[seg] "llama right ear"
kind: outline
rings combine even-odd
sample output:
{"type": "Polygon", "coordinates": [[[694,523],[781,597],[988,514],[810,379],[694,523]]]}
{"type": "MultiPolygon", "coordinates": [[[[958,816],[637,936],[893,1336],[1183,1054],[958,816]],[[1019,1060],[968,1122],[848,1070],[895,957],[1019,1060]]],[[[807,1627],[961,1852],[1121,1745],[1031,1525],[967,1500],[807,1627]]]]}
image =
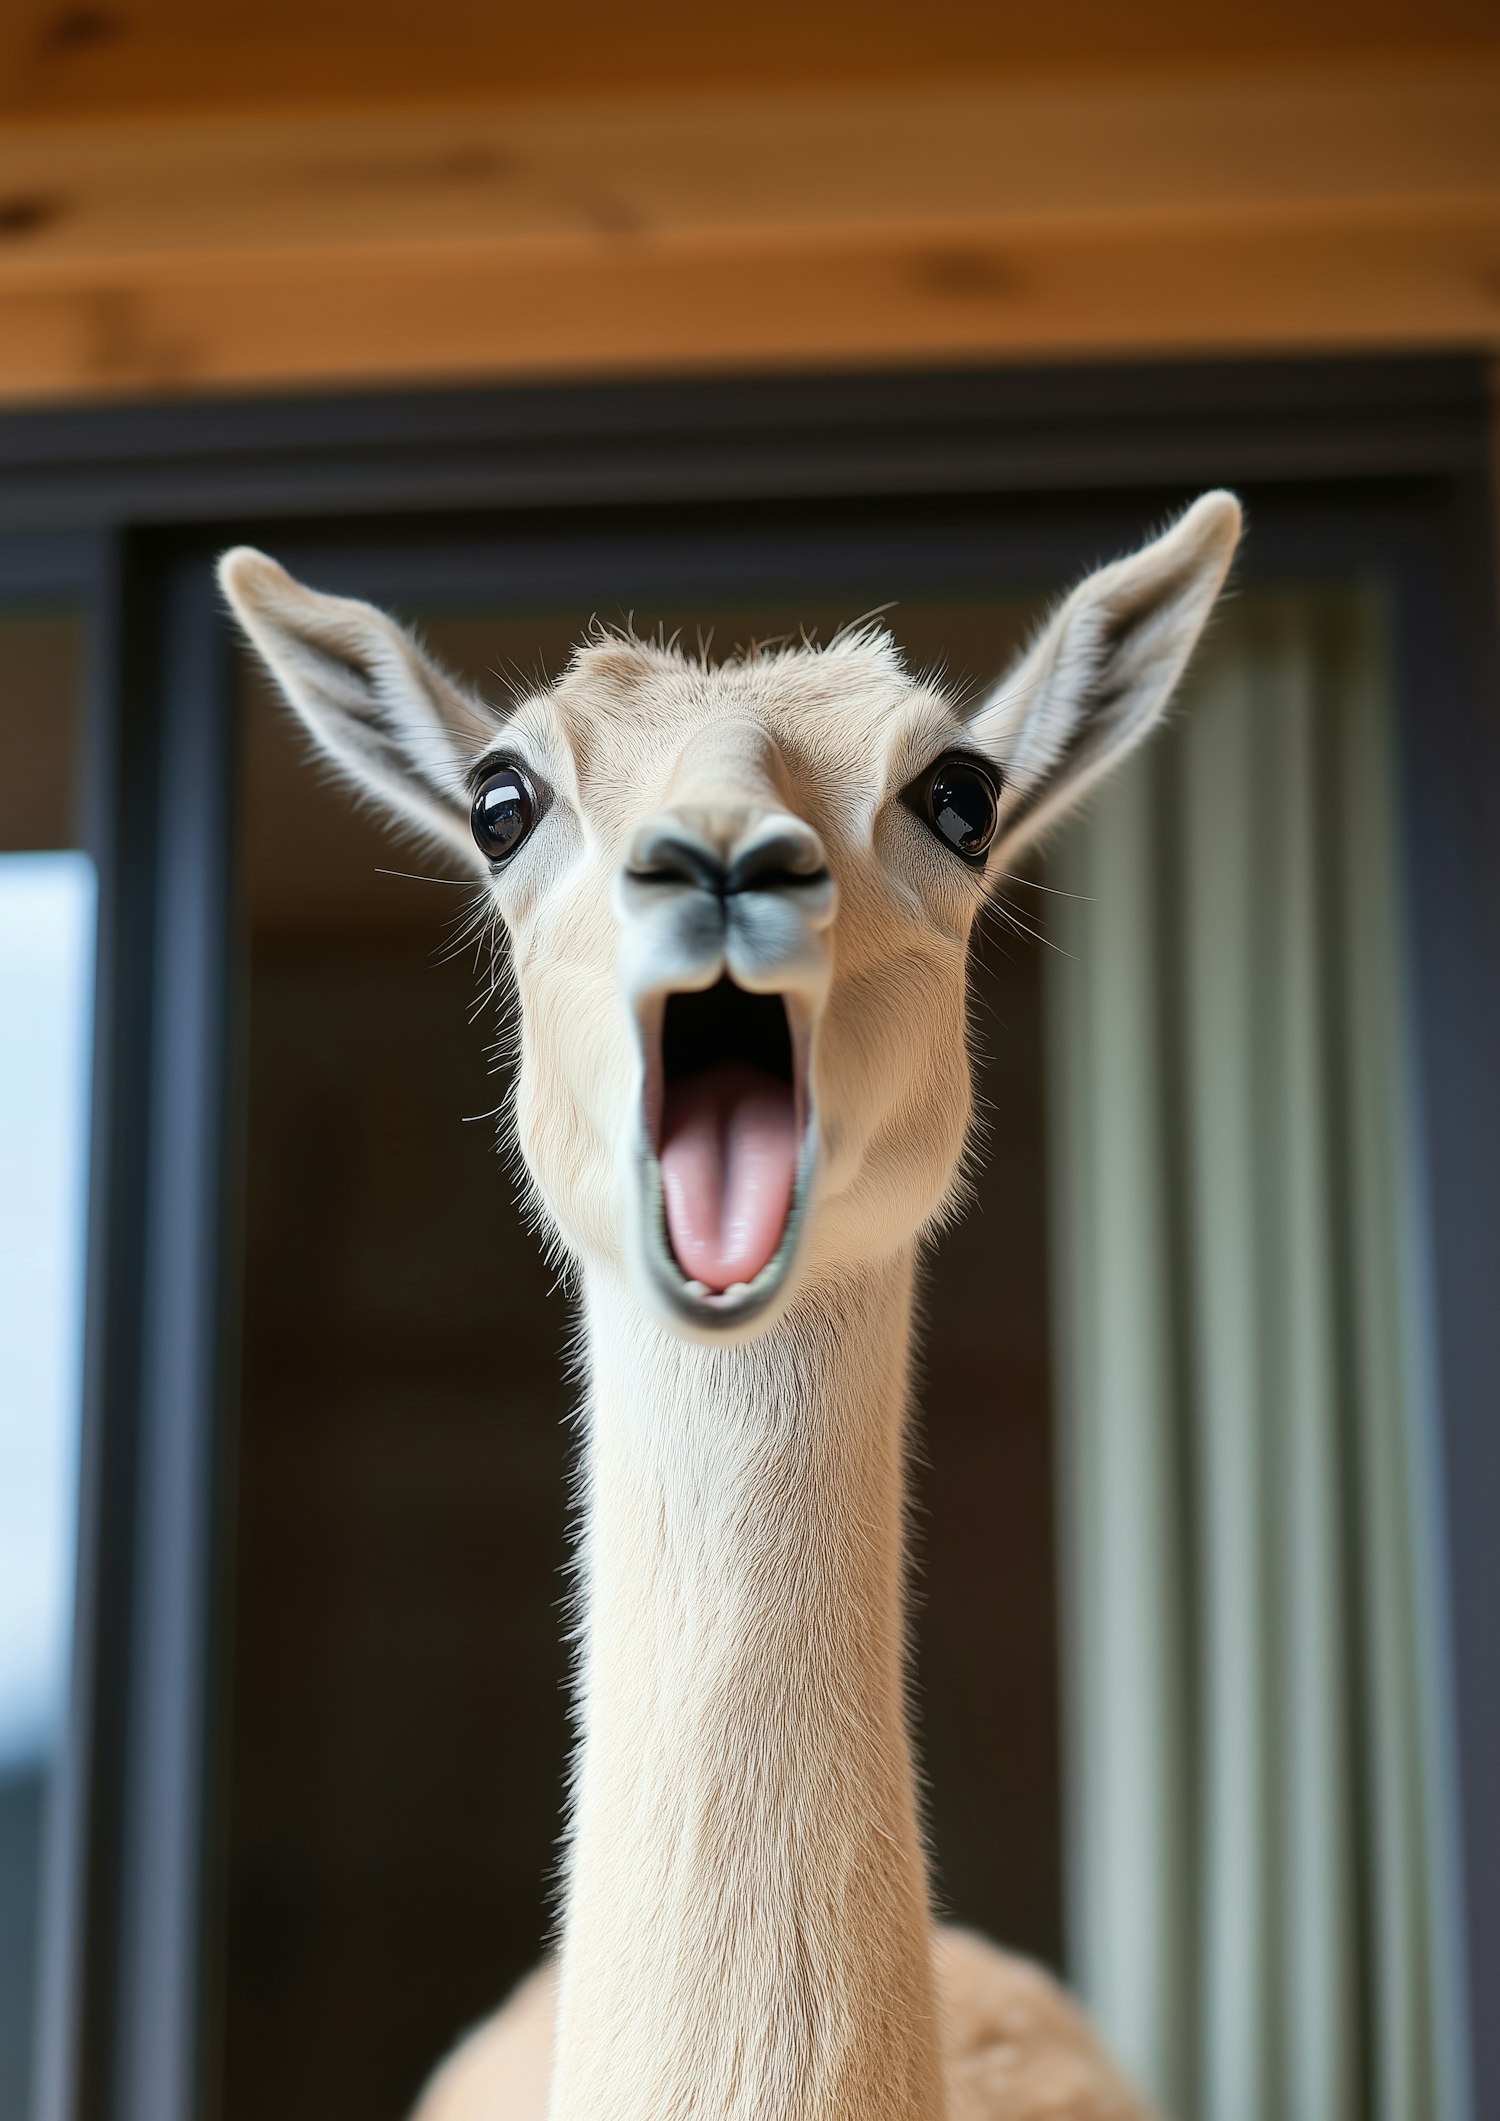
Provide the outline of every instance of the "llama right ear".
{"type": "Polygon", "coordinates": [[[1217,490],[1200,496],[1162,535],[1135,553],[1087,576],[1062,603],[1012,670],[975,712],[969,725],[978,745],[1002,770],[1005,782],[997,848],[1011,859],[1077,803],[1155,725],[1173,692],[1225,580],[1241,532],[1241,507],[1232,493],[1217,490]]]}
{"type": "Polygon", "coordinates": [[[467,697],[399,624],[367,602],[313,592],[296,581],[275,560],[248,546],[226,551],[218,565],[219,584],[238,621],[306,728],[349,778],[375,797],[398,822],[460,855],[471,869],[488,872],[469,830],[465,772],[494,734],[495,720],[480,703],[467,697]]]}

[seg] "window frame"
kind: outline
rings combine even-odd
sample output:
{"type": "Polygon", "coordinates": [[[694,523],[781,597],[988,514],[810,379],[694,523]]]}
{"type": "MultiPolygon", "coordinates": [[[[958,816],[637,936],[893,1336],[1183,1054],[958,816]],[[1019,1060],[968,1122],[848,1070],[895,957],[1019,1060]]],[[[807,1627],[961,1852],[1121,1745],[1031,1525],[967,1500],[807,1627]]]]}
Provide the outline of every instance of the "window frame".
{"type": "Polygon", "coordinates": [[[810,553],[848,552],[862,582],[884,552],[906,580],[1065,579],[1205,484],[1234,483],[1250,506],[1244,581],[1366,577],[1381,584],[1393,611],[1416,1142],[1421,1167],[1436,1421],[1432,1437],[1451,1779],[1472,2111],[1500,2110],[1500,1940],[1500,1679],[1488,1638],[1500,1601],[1500,1547],[1487,1520],[1500,1487],[1499,1133],[1490,1116],[1500,1065],[1500,703],[1489,375],[1480,358],[1452,357],[964,371],[366,394],[14,412],[0,417],[0,597],[67,593],[88,611],[84,838],[101,874],[78,1578],[71,1724],[48,1874],[41,2111],[45,2121],[185,2121],[214,2109],[229,1495],[233,1456],[236,1147],[234,650],[209,573],[217,549],[250,536],[317,576],[400,602],[433,594],[567,595],[600,545],[691,567],[712,524],[711,575],[744,589],[810,553]]]}

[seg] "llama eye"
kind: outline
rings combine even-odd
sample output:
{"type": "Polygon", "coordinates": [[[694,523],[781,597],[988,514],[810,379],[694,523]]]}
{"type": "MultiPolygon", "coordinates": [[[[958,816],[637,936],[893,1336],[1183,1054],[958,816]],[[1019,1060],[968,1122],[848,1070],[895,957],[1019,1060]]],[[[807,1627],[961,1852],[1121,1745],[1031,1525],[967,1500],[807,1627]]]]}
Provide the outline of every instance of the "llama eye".
{"type": "Polygon", "coordinates": [[[505,765],[492,768],[477,788],[471,811],[471,828],[478,850],[493,864],[505,863],[517,850],[532,830],[540,809],[533,783],[525,772],[517,767],[505,765]]]}
{"type": "Polygon", "coordinates": [[[970,865],[981,866],[994,837],[998,821],[1000,777],[993,769],[964,754],[950,754],[936,761],[905,793],[905,800],[942,841],[970,865]]]}

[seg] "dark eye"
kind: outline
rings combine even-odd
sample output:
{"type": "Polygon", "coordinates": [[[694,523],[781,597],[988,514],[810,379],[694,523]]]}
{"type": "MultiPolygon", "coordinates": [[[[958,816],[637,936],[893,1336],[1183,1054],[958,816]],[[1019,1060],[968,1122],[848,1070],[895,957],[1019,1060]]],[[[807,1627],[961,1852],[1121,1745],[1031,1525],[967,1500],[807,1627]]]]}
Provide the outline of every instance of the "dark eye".
{"type": "Polygon", "coordinates": [[[523,769],[503,764],[489,770],[479,785],[471,809],[471,827],[478,850],[492,863],[500,864],[509,859],[525,840],[536,821],[540,808],[533,783],[523,769]]]}
{"type": "Polygon", "coordinates": [[[905,792],[905,800],[942,841],[967,862],[975,866],[982,865],[997,829],[1001,780],[997,771],[964,754],[950,754],[933,763],[905,792]]]}

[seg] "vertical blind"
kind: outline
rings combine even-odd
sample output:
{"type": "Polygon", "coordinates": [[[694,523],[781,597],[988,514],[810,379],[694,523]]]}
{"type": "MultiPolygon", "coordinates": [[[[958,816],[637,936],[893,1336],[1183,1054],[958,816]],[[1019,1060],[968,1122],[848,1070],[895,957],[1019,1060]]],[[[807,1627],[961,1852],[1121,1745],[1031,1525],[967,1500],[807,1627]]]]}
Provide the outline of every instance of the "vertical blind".
{"type": "Polygon", "coordinates": [[[1076,1976],[1122,2058],[1174,2121],[1453,2121],[1461,2115],[1441,1620],[1434,1589],[1432,1432],[1424,1352],[1419,1193],[1409,1147],[1391,719],[1379,603],[1353,593],[1244,597],[1210,640],[1169,729],[1129,765],[1055,849],[1048,963],[1068,1656],[1071,1912],[1076,1976]]]}

